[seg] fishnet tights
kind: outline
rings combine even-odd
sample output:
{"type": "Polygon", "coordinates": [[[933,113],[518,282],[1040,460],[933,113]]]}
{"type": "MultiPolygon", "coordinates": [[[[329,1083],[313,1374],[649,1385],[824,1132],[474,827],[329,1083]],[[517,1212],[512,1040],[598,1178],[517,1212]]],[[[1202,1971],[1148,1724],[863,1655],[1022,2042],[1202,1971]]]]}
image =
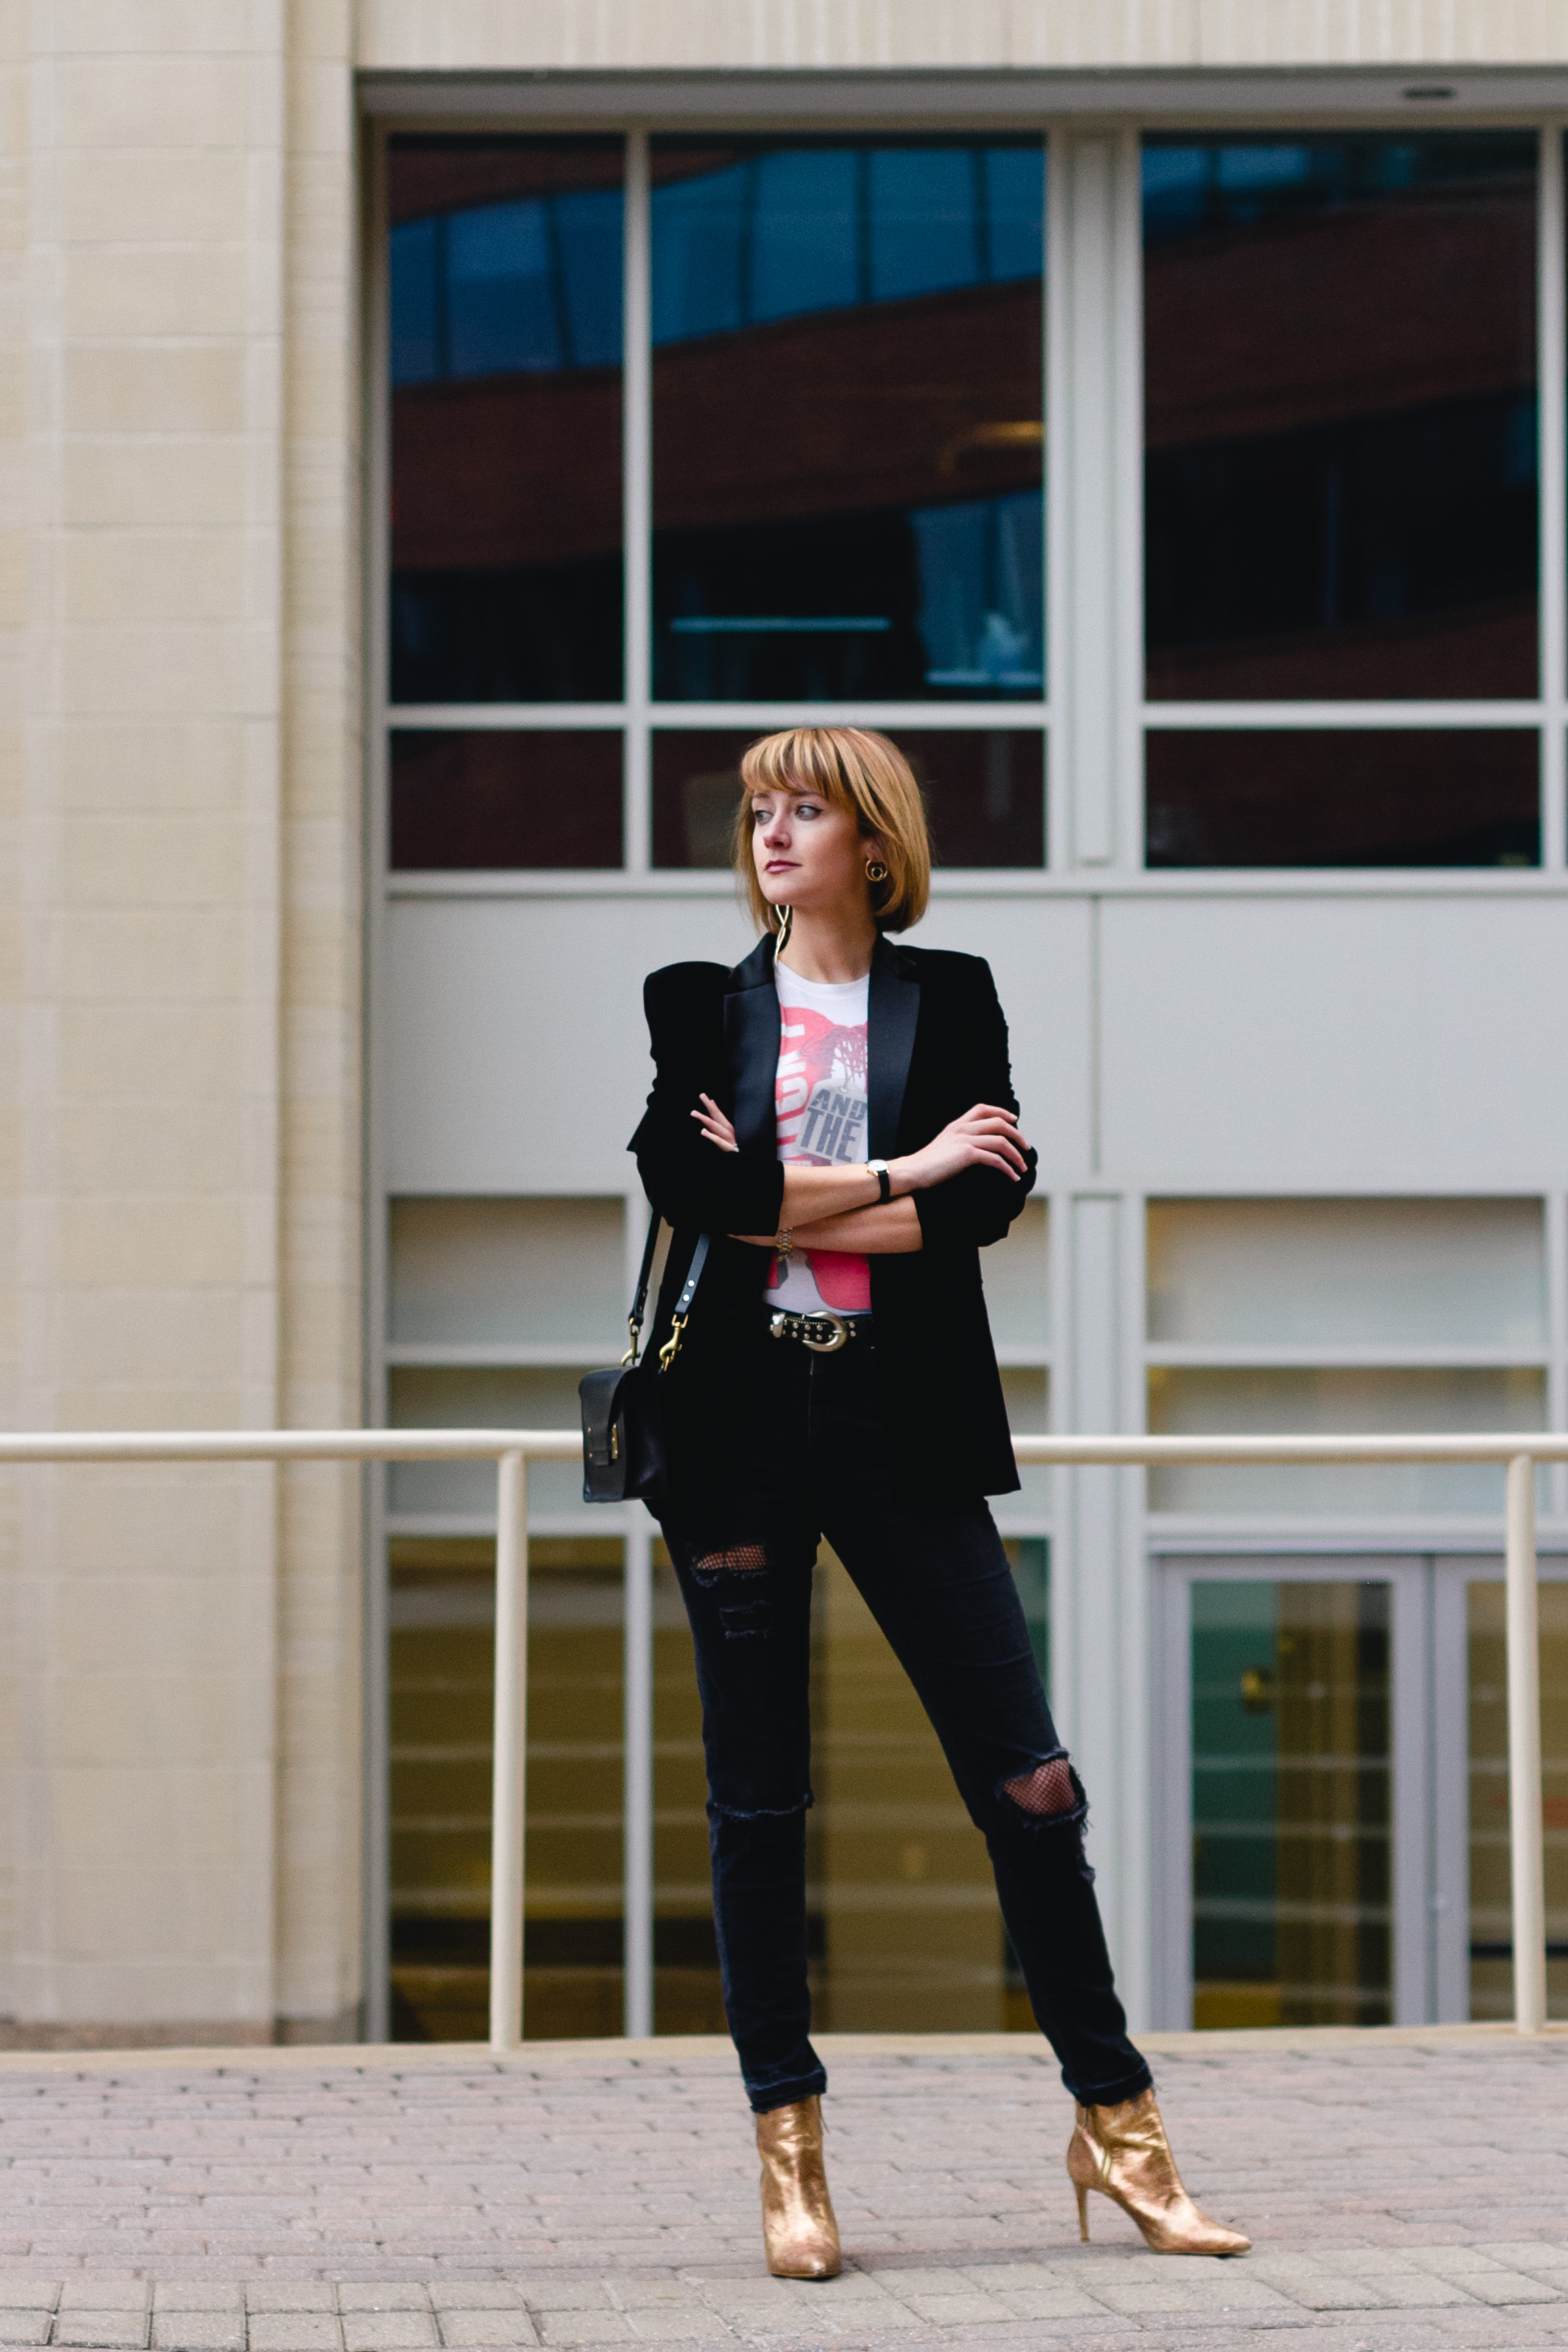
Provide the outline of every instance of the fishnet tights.
{"type": "Polygon", "coordinates": [[[1078,1802],[1067,1758],[1058,1758],[1038,1765],[1030,1774],[1005,1782],[1005,1793],[1026,1812],[1039,1816],[1073,1811],[1078,1802]]]}
{"type": "Polygon", "coordinates": [[[736,1571],[763,1570],[768,1565],[765,1547],[759,1542],[724,1547],[702,1555],[693,1562],[696,1572],[706,1574],[726,1570],[736,1571]]]}

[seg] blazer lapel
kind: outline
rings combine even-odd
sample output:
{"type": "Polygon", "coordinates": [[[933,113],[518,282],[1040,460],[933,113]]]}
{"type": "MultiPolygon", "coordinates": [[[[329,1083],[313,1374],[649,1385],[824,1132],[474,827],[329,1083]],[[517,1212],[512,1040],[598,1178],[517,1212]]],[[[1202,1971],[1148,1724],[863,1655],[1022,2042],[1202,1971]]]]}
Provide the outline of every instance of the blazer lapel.
{"type": "Polygon", "coordinates": [[[774,1082],[780,1042],[780,1010],[773,978],[773,942],[770,935],[733,971],[724,1002],[725,1046],[731,1090],[731,1116],[740,1150],[773,1154],[775,1148],[774,1082]]]}
{"type": "Polygon", "coordinates": [[[868,1157],[886,1159],[896,1152],[898,1130],[919,1014],[921,990],[910,963],[885,936],[879,936],[874,952],[868,988],[868,1157]]]}

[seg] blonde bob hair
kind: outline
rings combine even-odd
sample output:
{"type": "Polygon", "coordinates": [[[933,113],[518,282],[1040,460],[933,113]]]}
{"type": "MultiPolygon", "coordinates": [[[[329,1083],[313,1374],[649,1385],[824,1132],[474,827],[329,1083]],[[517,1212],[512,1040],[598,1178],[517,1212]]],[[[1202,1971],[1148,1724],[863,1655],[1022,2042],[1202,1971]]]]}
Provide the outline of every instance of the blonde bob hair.
{"type": "Polygon", "coordinates": [[[868,884],[872,915],[879,929],[902,932],[919,922],[926,910],[930,896],[931,848],[922,795],[908,761],[895,745],[879,732],[850,727],[808,726],[776,732],[752,744],[741,761],[742,796],[733,834],[733,861],[758,931],[778,933],[782,911],[768,902],[760,888],[752,850],[752,797],[760,792],[816,795],[854,817],[862,837],[878,837],[887,878],[868,884]]]}

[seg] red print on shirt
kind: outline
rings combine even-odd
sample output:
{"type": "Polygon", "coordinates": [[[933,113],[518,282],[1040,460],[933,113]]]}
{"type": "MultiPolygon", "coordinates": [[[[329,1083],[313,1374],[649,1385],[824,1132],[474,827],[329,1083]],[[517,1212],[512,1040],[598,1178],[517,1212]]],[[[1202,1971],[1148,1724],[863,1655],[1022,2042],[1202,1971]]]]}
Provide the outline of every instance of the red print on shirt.
{"type": "MultiPolygon", "coordinates": [[[[840,1026],[813,1009],[788,1005],[783,1009],[781,1044],[775,1083],[776,1143],[781,1159],[816,1165],[863,1164],[868,1155],[868,1024],[840,1026]]],[[[864,1255],[818,1251],[805,1253],[816,1288],[825,1304],[844,1312],[868,1312],[870,1307],[869,1265],[864,1255]]],[[[770,1275],[770,1287],[778,1287],[780,1276],[776,1259],[770,1275]]]]}

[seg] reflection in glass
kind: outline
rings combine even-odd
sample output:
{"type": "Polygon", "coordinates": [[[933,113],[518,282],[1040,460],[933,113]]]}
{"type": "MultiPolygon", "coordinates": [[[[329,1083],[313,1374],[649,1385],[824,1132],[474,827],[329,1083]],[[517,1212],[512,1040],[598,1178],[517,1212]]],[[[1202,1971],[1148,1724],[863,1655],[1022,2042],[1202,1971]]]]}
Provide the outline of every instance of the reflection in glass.
{"type": "MultiPolygon", "coordinates": [[[[895,740],[909,759],[925,799],[936,864],[951,867],[1038,867],[1045,860],[1045,740],[1039,730],[900,730],[895,740]]],[[[725,867],[731,863],[741,758],[757,732],[668,730],[653,735],[654,864],[658,867],[725,867]]]]}
{"type": "MultiPolygon", "coordinates": [[[[1514,2016],[1508,1772],[1505,1588],[1499,1580],[1468,1586],[1469,1843],[1468,1848],[1470,2017],[1502,2021],[1514,2016]]],[[[1568,2016],[1568,1583],[1544,1577],[1539,1585],[1539,1644],[1548,1953],[1548,2013],[1556,2020],[1568,2016]]]]}
{"type": "MultiPolygon", "coordinates": [[[[1450,1431],[1539,1430],[1544,1426],[1545,1375],[1538,1366],[1404,1368],[1153,1367],[1148,1372],[1148,1428],[1157,1433],[1215,1435],[1232,1433],[1381,1434],[1450,1431]]],[[[1364,1516],[1377,1514],[1497,1513],[1500,1494],[1500,1473],[1489,1464],[1245,1465],[1163,1465],[1150,1472],[1149,1500],[1152,1510],[1184,1513],[1364,1516]]]]}
{"type": "Polygon", "coordinates": [[[393,870],[615,867],[622,860],[622,742],[619,734],[584,730],[395,730],[391,737],[391,864],[393,870]]]}
{"type": "MultiPolygon", "coordinates": [[[[488,2032],[494,1574],[492,1538],[395,1538],[389,1547],[392,2039],[482,2042],[488,2032]]],[[[530,2039],[618,2034],[622,2020],[622,1548],[619,1540],[534,1538],[531,1544],[525,2011],[530,2039]]]]}
{"type": "Polygon", "coordinates": [[[1447,1347],[1460,1355],[1469,1344],[1543,1352],[1548,1338],[1543,1203],[1538,1199],[1222,1199],[1151,1200],[1147,1210],[1148,1336],[1158,1344],[1447,1347]]]}
{"type": "Polygon", "coordinates": [[[1044,172],[1039,144],[725,144],[673,139],[655,141],[653,213],[655,692],[662,699],[1042,695],[1043,689],[1041,276],[1044,172]]]}
{"type": "Polygon", "coordinates": [[[396,136],[389,156],[393,520],[390,680],[394,702],[616,699],[621,691],[621,394],[622,149],[619,140],[396,136]]]}
{"type": "Polygon", "coordinates": [[[1526,730],[1151,730],[1146,733],[1146,864],[1152,867],[1486,867],[1537,866],[1540,862],[1539,738],[1526,730]]]}
{"type": "Polygon", "coordinates": [[[1535,134],[1483,132],[1147,139],[1144,149],[1147,688],[1151,698],[1532,696],[1536,685],[1535,134]]]}
{"type": "Polygon", "coordinates": [[[1196,1581],[1191,1591],[1194,2025],[1202,2028],[1392,2022],[1390,1588],[1376,1582],[1277,1583],[1196,1581]]]}

